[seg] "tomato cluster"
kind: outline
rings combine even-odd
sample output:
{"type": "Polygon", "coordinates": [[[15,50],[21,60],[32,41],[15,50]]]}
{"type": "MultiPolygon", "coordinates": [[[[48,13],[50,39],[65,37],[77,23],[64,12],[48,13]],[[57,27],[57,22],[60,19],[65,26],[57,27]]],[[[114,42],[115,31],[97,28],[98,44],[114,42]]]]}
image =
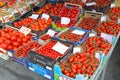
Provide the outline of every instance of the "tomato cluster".
{"type": "Polygon", "coordinates": [[[36,22],[30,25],[30,29],[33,30],[38,30],[42,31],[49,27],[52,23],[52,19],[50,17],[47,21],[45,18],[39,18],[36,22]]]}
{"type": "Polygon", "coordinates": [[[80,12],[78,7],[70,7],[72,8],[63,7],[59,15],[59,17],[67,17],[71,19],[72,20],[76,20],[79,14],[79,12],[80,12]]]}
{"type": "Polygon", "coordinates": [[[78,27],[88,30],[92,30],[93,29],[97,26],[99,19],[97,19],[90,17],[83,17],[83,18],[77,26],[78,27]]]}
{"type": "Polygon", "coordinates": [[[98,26],[95,30],[97,31],[98,35],[101,35],[102,32],[108,34],[117,36],[119,31],[120,31],[120,26],[114,22],[110,21],[106,22],[103,22],[100,24],[98,26]]]}
{"type": "Polygon", "coordinates": [[[99,38],[95,36],[93,37],[91,37],[87,38],[87,39],[82,45],[83,51],[85,51],[85,52],[90,54],[95,55],[95,52],[101,52],[101,51],[106,55],[110,49],[112,45],[107,41],[104,40],[104,38],[99,38]]]}
{"type": "Polygon", "coordinates": [[[63,4],[61,3],[56,3],[56,4],[52,10],[51,8],[50,14],[54,16],[58,16],[58,15],[60,12],[63,6],[63,4]]]}
{"type": "Polygon", "coordinates": [[[77,42],[81,40],[83,38],[85,38],[83,37],[87,34],[85,33],[82,35],[78,35],[71,32],[74,31],[70,29],[68,30],[67,31],[62,33],[59,37],[61,39],[66,41],[67,40],[71,42],[77,42]]]}
{"type": "Polygon", "coordinates": [[[23,48],[19,49],[15,55],[17,56],[15,57],[25,56],[23,57],[28,57],[28,52],[32,49],[36,49],[40,47],[41,45],[36,42],[31,42],[29,43],[25,46],[23,48]]]}
{"type": "Polygon", "coordinates": [[[120,7],[113,7],[113,9],[112,7],[108,13],[110,17],[110,19],[116,21],[117,23],[117,21],[120,16],[120,7]]]}
{"type": "Polygon", "coordinates": [[[76,21],[77,20],[71,20],[69,24],[61,24],[61,20],[58,20],[56,23],[57,27],[62,28],[67,28],[71,26],[75,26],[74,25],[76,21]]]}
{"type": "Polygon", "coordinates": [[[40,14],[44,13],[49,14],[50,12],[53,7],[53,5],[51,3],[47,3],[44,7],[40,9],[36,12],[33,13],[40,14]]]}
{"type": "Polygon", "coordinates": [[[80,53],[77,53],[70,56],[66,62],[64,62],[60,63],[60,66],[63,74],[65,74],[67,76],[74,78],[76,77],[76,74],[83,74],[85,76],[89,75],[87,76],[90,77],[91,77],[95,71],[98,66],[99,62],[99,60],[93,56],[88,54],[84,52],[80,53]]]}
{"type": "Polygon", "coordinates": [[[35,22],[35,19],[29,17],[24,19],[20,21],[18,21],[13,23],[15,27],[20,28],[23,26],[26,26],[27,27],[34,22],[35,22]]]}
{"type": "Polygon", "coordinates": [[[51,38],[52,37],[48,34],[44,34],[44,35],[39,38],[45,41],[51,38]]]}
{"type": "Polygon", "coordinates": [[[47,44],[36,50],[36,52],[45,56],[55,59],[60,57],[61,55],[62,57],[62,54],[52,49],[52,47],[58,42],[54,41],[51,41],[47,43],[47,44]]]}
{"type": "Polygon", "coordinates": [[[109,5],[111,2],[111,0],[91,0],[96,3],[95,7],[99,7],[100,9],[100,7],[109,6],[109,5]]]}
{"type": "Polygon", "coordinates": [[[2,48],[6,50],[15,50],[29,42],[31,40],[32,36],[30,35],[25,36],[24,34],[17,31],[14,31],[13,28],[8,28],[0,30],[0,48],[2,48]]]}

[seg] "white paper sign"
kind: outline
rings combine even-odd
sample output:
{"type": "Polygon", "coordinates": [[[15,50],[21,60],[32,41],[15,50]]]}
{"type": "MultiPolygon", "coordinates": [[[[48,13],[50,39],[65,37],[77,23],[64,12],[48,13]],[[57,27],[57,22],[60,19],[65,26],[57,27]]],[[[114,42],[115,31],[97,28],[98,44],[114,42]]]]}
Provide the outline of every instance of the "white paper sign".
{"type": "Polygon", "coordinates": [[[96,12],[97,11],[93,9],[92,12],[96,12]]]}
{"type": "Polygon", "coordinates": [[[111,43],[112,43],[113,37],[113,35],[109,35],[105,33],[101,33],[101,37],[102,37],[106,40],[107,40],[111,43]]]}
{"type": "Polygon", "coordinates": [[[31,18],[36,19],[40,16],[36,14],[33,14],[29,17],[31,18]]]}
{"type": "Polygon", "coordinates": [[[89,37],[92,37],[96,35],[95,33],[91,33],[90,32],[89,37]]]}
{"type": "Polygon", "coordinates": [[[79,35],[84,35],[85,31],[79,30],[73,30],[72,33],[79,35]]]}
{"type": "Polygon", "coordinates": [[[51,37],[55,35],[56,32],[53,30],[51,29],[50,28],[46,34],[49,34],[51,37]]]}
{"type": "Polygon", "coordinates": [[[107,19],[107,17],[106,16],[102,16],[101,18],[101,22],[108,20],[107,19]]]}
{"type": "Polygon", "coordinates": [[[25,35],[29,34],[31,31],[32,30],[24,26],[22,26],[19,31],[20,32],[24,34],[25,35]]]}
{"type": "Polygon", "coordinates": [[[65,17],[61,17],[61,24],[69,24],[70,22],[70,18],[65,17]]]}
{"type": "Polygon", "coordinates": [[[120,19],[118,19],[118,24],[120,24],[120,19]]]}
{"type": "Polygon", "coordinates": [[[91,3],[86,3],[86,6],[90,6],[95,5],[97,4],[94,2],[89,2],[91,3]]]}
{"type": "Polygon", "coordinates": [[[95,58],[98,58],[96,59],[100,60],[100,53],[96,52],[95,54],[95,58]]]}
{"type": "Polygon", "coordinates": [[[43,13],[41,18],[46,18],[44,19],[48,20],[50,16],[44,13],[43,13]]]}
{"type": "Polygon", "coordinates": [[[112,8],[116,6],[116,4],[111,4],[110,8],[111,7],[112,8]]]}
{"type": "Polygon", "coordinates": [[[59,42],[58,42],[51,48],[54,50],[62,54],[63,54],[70,48],[65,45],[59,42]]]}
{"type": "Polygon", "coordinates": [[[81,1],[85,3],[87,1],[88,0],[83,0],[81,1]]]}
{"type": "Polygon", "coordinates": [[[73,54],[78,53],[76,52],[81,52],[82,51],[81,47],[74,47],[73,50],[73,54]]]}

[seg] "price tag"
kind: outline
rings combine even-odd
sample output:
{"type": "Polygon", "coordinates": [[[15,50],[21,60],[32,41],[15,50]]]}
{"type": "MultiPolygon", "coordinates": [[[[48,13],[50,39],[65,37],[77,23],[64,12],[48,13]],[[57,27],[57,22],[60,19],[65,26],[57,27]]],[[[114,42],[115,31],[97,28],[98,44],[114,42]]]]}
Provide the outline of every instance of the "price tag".
{"type": "Polygon", "coordinates": [[[54,36],[56,32],[53,30],[51,29],[50,28],[46,34],[49,34],[50,36],[54,36]]]}
{"type": "Polygon", "coordinates": [[[95,33],[91,33],[90,32],[89,37],[92,37],[96,35],[95,33]]]}
{"type": "Polygon", "coordinates": [[[8,51],[8,56],[13,57],[13,53],[10,51],[8,51]]]}
{"type": "Polygon", "coordinates": [[[95,54],[95,58],[98,58],[96,59],[100,60],[100,53],[96,52],[95,54]]]}
{"type": "Polygon", "coordinates": [[[33,14],[29,17],[31,18],[36,19],[40,16],[36,14],[33,14]]]}
{"type": "Polygon", "coordinates": [[[87,0],[82,0],[82,2],[86,3],[87,0]]]}
{"type": "Polygon", "coordinates": [[[44,19],[48,20],[50,16],[44,13],[43,13],[41,18],[46,18],[44,19]]]}
{"type": "Polygon", "coordinates": [[[96,5],[96,2],[89,2],[91,3],[86,3],[86,6],[89,6],[96,5]]]}
{"type": "Polygon", "coordinates": [[[85,33],[85,31],[79,30],[73,30],[72,33],[79,35],[84,35],[85,33]]]}
{"type": "Polygon", "coordinates": [[[58,42],[51,48],[54,50],[62,54],[63,54],[70,48],[65,45],[59,42],[58,42]]]}
{"type": "Polygon", "coordinates": [[[116,4],[111,4],[110,8],[111,7],[112,8],[116,6],[116,4]]]}
{"type": "Polygon", "coordinates": [[[96,12],[96,10],[92,10],[92,12],[96,12]]]}
{"type": "Polygon", "coordinates": [[[22,26],[19,31],[20,32],[24,34],[25,35],[29,34],[31,31],[32,30],[24,26],[22,26]]]}
{"type": "Polygon", "coordinates": [[[82,48],[80,47],[74,47],[73,50],[73,54],[78,53],[76,52],[81,52],[82,50],[82,48]]]}
{"type": "Polygon", "coordinates": [[[102,37],[106,40],[107,40],[111,43],[112,43],[113,35],[109,35],[105,33],[101,33],[101,37],[102,37]]]}
{"type": "Polygon", "coordinates": [[[61,24],[69,24],[70,22],[70,18],[65,17],[61,17],[61,24]]]}
{"type": "Polygon", "coordinates": [[[106,16],[102,16],[101,18],[101,22],[108,20],[107,19],[107,17],[106,16]]]}
{"type": "Polygon", "coordinates": [[[120,24],[120,17],[118,20],[118,24],[120,24]]]}

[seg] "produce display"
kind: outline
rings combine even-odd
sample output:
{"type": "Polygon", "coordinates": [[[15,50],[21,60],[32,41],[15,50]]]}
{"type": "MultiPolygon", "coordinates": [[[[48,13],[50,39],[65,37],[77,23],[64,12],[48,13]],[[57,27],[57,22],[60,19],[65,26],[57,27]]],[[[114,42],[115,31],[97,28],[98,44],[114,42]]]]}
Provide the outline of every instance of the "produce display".
{"type": "Polygon", "coordinates": [[[43,55],[51,58],[56,59],[64,55],[52,49],[52,47],[58,42],[51,40],[53,41],[48,42],[47,44],[36,50],[36,51],[38,54],[42,54],[43,55]]]}
{"type": "Polygon", "coordinates": [[[95,36],[94,37],[90,37],[86,39],[86,40],[82,45],[83,51],[92,55],[95,55],[96,52],[100,53],[104,53],[106,56],[112,45],[107,41],[103,39],[105,38],[99,38],[95,36]]]}
{"type": "Polygon", "coordinates": [[[18,21],[17,21],[13,23],[16,28],[21,28],[22,26],[29,27],[29,25],[35,22],[35,19],[28,17],[22,20],[18,21]]]}
{"type": "Polygon", "coordinates": [[[19,48],[20,47],[21,47],[30,41],[32,37],[32,35],[29,35],[25,36],[24,34],[14,30],[13,28],[8,28],[0,30],[0,48],[4,49],[5,50],[15,50],[19,48]]]}
{"type": "Polygon", "coordinates": [[[50,17],[47,21],[45,18],[39,18],[37,21],[30,25],[30,29],[33,30],[37,30],[42,31],[49,27],[52,23],[53,22],[51,18],[50,17]]]}
{"type": "Polygon", "coordinates": [[[84,76],[88,76],[90,78],[93,74],[97,68],[99,64],[99,60],[92,55],[90,55],[85,52],[79,53],[80,52],[77,53],[72,55],[68,58],[66,62],[64,62],[60,63],[60,68],[61,66],[62,73],[69,77],[74,78],[76,78],[76,75],[79,74],[83,74],[84,76]]]}
{"type": "Polygon", "coordinates": [[[111,20],[118,22],[117,21],[120,16],[120,7],[113,7],[112,9],[111,7],[108,13],[109,16],[111,20]]]}
{"type": "Polygon", "coordinates": [[[59,35],[59,38],[63,40],[73,42],[77,42],[84,38],[86,34],[86,31],[85,33],[81,35],[73,33],[74,30],[70,29],[66,31],[59,35]]]}
{"type": "Polygon", "coordinates": [[[17,53],[15,53],[16,57],[25,56],[23,57],[28,57],[28,52],[32,49],[36,49],[40,47],[41,45],[36,42],[29,42],[27,45],[22,48],[18,49],[17,53]]]}
{"type": "Polygon", "coordinates": [[[63,4],[61,3],[57,3],[53,8],[52,10],[51,8],[50,14],[54,16],[58,16],[58,15],[60,12],[63,6],[63,4]]]}
{"type": "Polygon", "coordinates": [[[87,30],[91,30],[95,28],[97,26],[99,19],[95,19],[91,17],[83,17],[83,18],[77,26],[77,27],[82,28],[87,30]]]}
{"type": "Polygon", "coordinates": [[[117,36],[119,31],[120,31],[120,25],[117,24],[117,23],[110,21],[106,21],[108,22],[103,22],[96,27],[98,28],[94,29],[97,31],[98,35],[101,35],[101,33],[104,33],[112,35],[117,36]]]}
{"type": "Polygon", "coordinates": [[[118,20],[120,16],[120,7],[113,7],[109,9],[111,2],[111,0],[67,0],[69,3],[64,3],[65,0],[62,2],[58,2],[55,4],[50,3],[46,2],[46,0],[23,0],[18,2],[17,0],[9,0],[8,4],[4,6],[4,0],[3,0],[1,1],[0,2],[0,20],[1,24],[0,27],[2,27],[0,30],[0,58],[2,58],[6,60],[10,59],[21,64],[25,66],[31,70],[39,74],[48,79],[55,80],[92,80],[96,80],[98,74],[103,70],[104,66],[111,54],[115,45],[118,40],[120,28],[119,20],[118,20]],[[41,1],[45,1],[45,5],[40,5],[36,6],[38,1],[39,2],[41,1]],[[102,15],[106,15],[110,18],[106,18],[106,19],[107,20],[102,20],[103,17],[105,19],[102,15]],[[33,6],[34,6],[40,10],[37,11],[31,11],[33,10],[33,6]],[[30,13],[33,17],[25,17],[29,15],[30,13]],[[91,2],[97,3],[93,6],[91,2]],[[70,20],[70,22],[68,21],[67,20],[68,17],[70,20]],[[88,9],[91,8],[92,12],[88,9]],[[106,10],[107,14],[104,14],[106,10]],[[65,19],[61,17],[66,17],[66,19],[65,19]],[[24,30],[19,29],[22,27],[23,29],[24,30]],[[85,11],[87,10],[86,8],[90,11],[85,11]],[[55,70],[56,66],[57,68],[55,72],[55,70]],[[82,79],[84,78],[89,78],[87,79],[82,79]],[[109,10],[107,13],[107,9],[109,10]],[[41,16],[41,18],[39,17],[37,16],[41,16]],[[100,19],[101,17],[101,21],[100,23],[100,19]],[[28,32],[28,35],[24,35],[27,34],[28,32]]]}

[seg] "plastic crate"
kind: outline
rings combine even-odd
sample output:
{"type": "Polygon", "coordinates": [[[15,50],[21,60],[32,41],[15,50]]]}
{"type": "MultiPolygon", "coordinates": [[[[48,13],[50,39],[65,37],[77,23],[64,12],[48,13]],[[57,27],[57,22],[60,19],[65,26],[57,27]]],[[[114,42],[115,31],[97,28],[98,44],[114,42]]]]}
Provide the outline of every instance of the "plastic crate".
{"type": "MultiPolygon", "coordinates": [[[[67,43],[72,44],[74,46],[82,44],[86,39],[89,35],[89,31],[84,29],[81,29],[73,27],[73,28],[66,29],[65,31],[63,31],[56,36],[53,37],[54,39],[66,42],[67,43]],[[72,30],[75,31],[73,30],[84,31],[86,33],[84,37],[78,41],[76,42],[72,42],[69,40],[67,40],[59,38],[59,36],[63,33],[69,31],[67,30],[72,30]]],[[[77,33],[76,35],[78,35],[77,33]]]]}
{"type": "Polygon", "coordinates": [[[31,63],[33,62],[28,62],[29,67],[28,68],[32,71],[37,73],[46,78],[50,80],[54,80],[54,72],[46,69],[37,64],[31,63]]]}
{"type": "Polygon", "coordinates": [[[67,76],[63,74],[59,65],[57,63],[54,67],[54,80],[94,80],[97,74],[101,69],[101,68],[103,65],[105,58],[104,57],[106,56],[102,55],[100,57],[100,63],[93,75],[89,78],[91,79],[88,79],[87,75],[86,78],[84,75],[80,74],[76,75],[76,78],[75,79],[67,76]]]}

